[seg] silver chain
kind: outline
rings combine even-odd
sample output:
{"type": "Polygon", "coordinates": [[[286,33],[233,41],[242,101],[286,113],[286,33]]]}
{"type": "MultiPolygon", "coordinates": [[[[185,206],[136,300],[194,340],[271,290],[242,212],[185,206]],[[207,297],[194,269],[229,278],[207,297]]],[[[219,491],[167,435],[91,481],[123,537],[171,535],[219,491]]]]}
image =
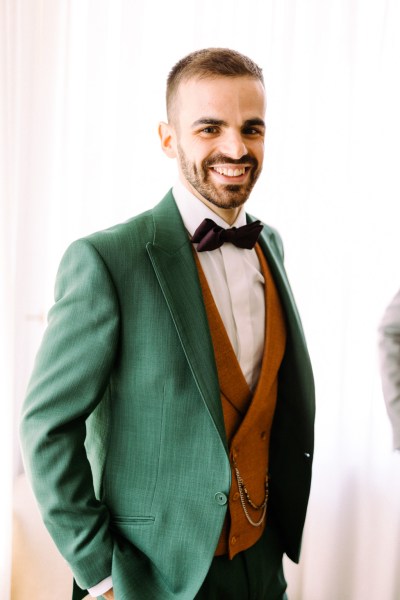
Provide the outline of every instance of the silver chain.
{"type": "Polygon", "coordinates": [[[233,459],[236,478],[237,480],[240,497],[242,507],[247,520],[252,526],[257,527],[261,525],[265,519],[267,507],[269,491],[268,486],[268,473],[266,473],[265,480],[265,496],[263,502],[259,505],[255,504],[251,499],[238,469],[235,459],[233,459]],[[251,507],[255,510],[262,510],[261,518],[257,521],[253,521],[248,512],[245,501],[245,495],[247,500],[251,507]]]}

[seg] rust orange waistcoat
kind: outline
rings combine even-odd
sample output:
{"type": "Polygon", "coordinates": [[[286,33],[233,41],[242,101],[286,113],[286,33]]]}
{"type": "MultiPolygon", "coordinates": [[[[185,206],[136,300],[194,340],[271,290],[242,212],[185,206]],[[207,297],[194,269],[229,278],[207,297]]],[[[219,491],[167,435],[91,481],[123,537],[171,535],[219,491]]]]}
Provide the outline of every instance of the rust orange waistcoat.
{"type": "MultiPolygon", "coordinates": [[[[259,380],[253,396],[242,372],[210,290],[196,253],[195,257],[212,339],[221,393],[221,399],[232,472],[232,482],[229,495],[227,516],[224,523],[216,550],[215,555],[228,554],[231,559],[238,553],[254,545],[261,536],[265,527],[265,519],[260,526],[252,526],[247,519],[241,502],[238,483],[234,467],[235,462],[251,500],[257,505],[262,504],[266,491],[266,478],[268,470],[270,432],[277,399],[278,372],[284,353],[286,338],[286,330],[283,312],[277,291],[265,257],[257,244],[256,249],[265,281],[265,338],[263,358],[259,380]]],[[[253,509],[245,498],[246,508],[251,519],[255,522],[259,521],[262,512],[253,509]]]]}

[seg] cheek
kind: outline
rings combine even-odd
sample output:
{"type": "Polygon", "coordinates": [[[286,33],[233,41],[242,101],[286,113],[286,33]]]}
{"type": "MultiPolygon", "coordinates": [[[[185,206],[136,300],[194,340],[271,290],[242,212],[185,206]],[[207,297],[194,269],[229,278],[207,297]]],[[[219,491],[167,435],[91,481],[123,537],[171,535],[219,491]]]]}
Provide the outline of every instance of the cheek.
{"type": "Polygon", "coordinates": [[[259,167],[261,167],[263,162],[264,156],[264,144],[259,144],[251,150],[254,156],[257,160],[259,164],[259,167]]]}

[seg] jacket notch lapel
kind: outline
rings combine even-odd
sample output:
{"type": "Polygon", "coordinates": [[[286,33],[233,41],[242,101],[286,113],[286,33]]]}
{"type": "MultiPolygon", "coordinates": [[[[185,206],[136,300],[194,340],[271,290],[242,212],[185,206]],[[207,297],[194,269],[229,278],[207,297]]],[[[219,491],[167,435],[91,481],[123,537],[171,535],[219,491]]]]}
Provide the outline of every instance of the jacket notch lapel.
{"type": "Polygon", "coordinates": [[[210,333],[197,271],[190,242],[171,192],[162,201],[153,211],[154,227],[155,232],[153,242],[149,242],[146,247],[159,284],[161,288],[197,387],[204,401],[225,448],[227,448],[218,379],[210,333]]]}

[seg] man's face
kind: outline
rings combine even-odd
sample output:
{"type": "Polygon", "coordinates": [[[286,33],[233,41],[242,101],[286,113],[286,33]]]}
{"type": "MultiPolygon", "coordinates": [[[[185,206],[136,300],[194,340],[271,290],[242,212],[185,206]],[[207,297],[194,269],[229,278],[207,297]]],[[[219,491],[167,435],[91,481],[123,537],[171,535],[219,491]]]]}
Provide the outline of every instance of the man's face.
{"type": "Polygon", "coordinates": [[[263,86],[259,80],[249,77],[219,77],[198,80],[192,79],[180,84],[172,109],[171,123],[167,126],[169,133],[168,143],[170,152],[163,146],[169,156],[177,157],[180,177],[186,187],[203,201],[220,209],[233,209],[241,206],[247,199],[261,171],[264,153],[265,123],[265,95],[263,86]]]}

